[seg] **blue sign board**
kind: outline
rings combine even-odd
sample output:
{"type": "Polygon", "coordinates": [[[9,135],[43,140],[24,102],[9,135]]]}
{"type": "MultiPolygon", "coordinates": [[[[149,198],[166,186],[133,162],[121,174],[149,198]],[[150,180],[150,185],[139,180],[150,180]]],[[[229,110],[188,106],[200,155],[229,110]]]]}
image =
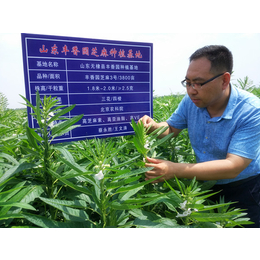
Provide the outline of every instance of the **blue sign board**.
{"type": "MultiPolygon", "coordinates": [[[[149,43],[116,41],[54,36],[30,34],[22,34],[22,44],[25,80],[26,97],[34,106],[36,102],[36,92],[39,91],[40,97],[48,96],[57,97],[60,103],[67,106],[76,104],[75,108],[69,113],[68,117],[84,114],[83,118],[78,122],[81,126],[60,137],[56,138],[55,142],[75,141],[90,138],[99,137],[97,138],[127,135],[134,133],[130,123],[132,119],[136,121],[146,114],[152,117],[153,110],[152,63],[153,45],[149,43]]],[[[37,124],[34,118],[29,114],[33,111],[28,107],[28,119],[30,128],[36,128],[37,124]]]]}

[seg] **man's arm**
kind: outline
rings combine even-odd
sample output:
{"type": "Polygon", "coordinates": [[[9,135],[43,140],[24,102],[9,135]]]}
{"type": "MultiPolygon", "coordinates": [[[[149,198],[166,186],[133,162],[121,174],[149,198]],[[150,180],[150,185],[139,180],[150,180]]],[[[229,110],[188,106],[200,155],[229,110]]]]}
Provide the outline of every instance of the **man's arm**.
{"type": "Polygon", "coordinates": [[[140,121],[142,121],[144,125],[145,128],[147,128],[151,126],[150,130],[149,128],[149,133],[150,133],[162,126],[166,126],[169,127],[165,132],[160,135],[160,138],[162,138],[167,135],[171,133],[174,133],[173,137],[175,137],[183,130],[181,129],[177,129],[171,126],[169,126],[167,122],[156,123],[152,118],[146,115],[139,120],[140,121]]]}
{"type": "Polygon", "coordinates": [[[183,163],[175,163],[168,161],[160,160],[156,159],[148,158],[149,163],[146,163],[146,167],[154,167],[154,169],[146,173],[146,180],[161,176],[163,176],[154,182],[161,182],[175,177],[182,178],[193,179],[195,176],[197,180],[209,180],[232,179],[234,178],[250,164],[252,160],[245,158],[232,154],[228,154],[226,159],[193,164],[183,163]]]}

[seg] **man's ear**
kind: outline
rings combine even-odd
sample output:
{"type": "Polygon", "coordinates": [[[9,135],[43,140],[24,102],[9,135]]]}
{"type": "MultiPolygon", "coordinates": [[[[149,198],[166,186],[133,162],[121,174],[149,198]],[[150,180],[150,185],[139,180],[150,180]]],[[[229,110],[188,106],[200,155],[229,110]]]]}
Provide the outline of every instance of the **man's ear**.
{"type": "Polygon", "coordinates": [[[231,78],[231,76],[229,72],[226,72],[223,76],[223,90],[224,90],[229,86],[231,78]]]}

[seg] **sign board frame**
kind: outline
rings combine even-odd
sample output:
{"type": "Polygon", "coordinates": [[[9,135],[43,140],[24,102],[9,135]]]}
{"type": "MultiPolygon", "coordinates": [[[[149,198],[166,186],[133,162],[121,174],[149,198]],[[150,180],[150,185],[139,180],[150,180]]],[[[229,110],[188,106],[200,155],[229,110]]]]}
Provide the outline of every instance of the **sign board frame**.
{"type": "MultiPolygon", "coordinates": [[[[85,114],[79,123],[81,126],[60,137],[55,138],[53,142],[65,142],[82,140],[86,139],[130,135],[134,133],[130,123],[132,119],[136,121],[146,114],[153,118],[153,43],[148,43],[105,40],[33,34],[21,33],[26,97],[34,106],[36,102],[36,92],[38,91],[42,99],[44,95],[55,97],[65,106],[76,104],[75,108],[66,116],[70,118],[80,114],[85,114]]],[[[29,127],[34,128],[39,126],[31,115],[32,111],[28,106],[28,119],[29,127]]]]}

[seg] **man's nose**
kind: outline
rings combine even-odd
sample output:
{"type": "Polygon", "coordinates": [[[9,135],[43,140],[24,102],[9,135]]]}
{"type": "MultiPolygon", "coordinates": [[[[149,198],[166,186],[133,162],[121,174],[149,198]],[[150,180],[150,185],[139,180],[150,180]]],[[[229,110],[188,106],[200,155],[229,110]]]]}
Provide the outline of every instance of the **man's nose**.
{"type": "Polygon", "coordinates": [[[197,94],[199,92],[191,86],[188,88],[187,89],[188,94],[193,95],[197,94]]]}

